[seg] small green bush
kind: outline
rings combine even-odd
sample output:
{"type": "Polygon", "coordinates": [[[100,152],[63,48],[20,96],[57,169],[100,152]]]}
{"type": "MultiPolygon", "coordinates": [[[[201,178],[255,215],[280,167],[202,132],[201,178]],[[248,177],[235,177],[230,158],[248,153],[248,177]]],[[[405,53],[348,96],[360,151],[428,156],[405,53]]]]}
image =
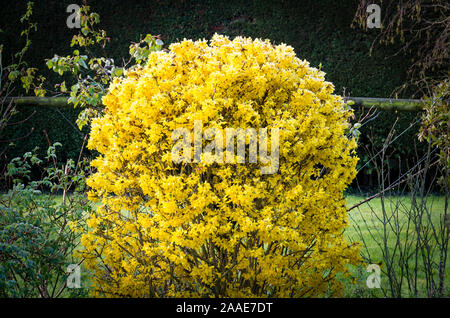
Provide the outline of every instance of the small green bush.
{"type": "Polygon", "coordinates": [[[20,158],[16,158],[11,161],[3,178],[13,182],[12,190],[0,197],[0,297],[56,297],[64,295],[83,295],[84,289],[74,289],[65,294],[67,276],[66,271],[68,264],[77,264],[81,261],[71,255],[77,247],[84,224],[84,216],[90,212],[91,208],[83,192],[85,188],[85,162],[76,163],[71,159],[61,168],[56,165],[55,147],[61,144],[55,144],[48,149],[46,160],[51,164],[43,169],[43,177],[37,181],[28,181],[33,166],[41,166],[44,162],[31,152],[27,153],[20,158]],[[54,195],[62,192],[62,198],[54,195]]]}

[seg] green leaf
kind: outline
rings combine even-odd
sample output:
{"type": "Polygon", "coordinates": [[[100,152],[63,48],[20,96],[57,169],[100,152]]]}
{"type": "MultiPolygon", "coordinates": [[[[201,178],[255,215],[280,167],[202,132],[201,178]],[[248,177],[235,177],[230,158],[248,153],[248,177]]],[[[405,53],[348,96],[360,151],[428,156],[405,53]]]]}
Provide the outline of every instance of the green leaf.
{"type": "Polygon", "coordinates": [[[8,79],[12,81],[16,79],[18,77],[19,73],[19,71],[13,71],[8,74],[8,79]]]}
{"type": "Polygon", "coordinates": [[[79,62],[80,65],[87,69],[88,69],[88,67],[84,60],[82,59],[80,59],[79,62]]]}

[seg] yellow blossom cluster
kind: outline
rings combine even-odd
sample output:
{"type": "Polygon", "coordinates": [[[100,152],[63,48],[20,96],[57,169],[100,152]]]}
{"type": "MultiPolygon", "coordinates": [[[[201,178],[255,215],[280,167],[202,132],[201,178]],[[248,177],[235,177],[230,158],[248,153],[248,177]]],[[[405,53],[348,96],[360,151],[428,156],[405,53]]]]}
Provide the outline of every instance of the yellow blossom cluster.
{"type": "Polygon", "coordinates": [[[100,153],[92,163],[97,172],[88,179],[90,199],[98,202],[98,210],[88,218],[89,231],[81,238],[87,266],[93,271],[93,284],[97,296],[118,297],[285,297],[314,296],[342,290],[336,274],[346,272],[347,265],[359,262],[359,247],[346,241],[343,235],[347,220],[343,191],[356,175],[355,140],[347,138],[345,133],[351,113],[341,97],[333,94],[334,86],[324,80],[324,73],[296,57],[293,48],[284,44],[276,46],[265,40],[237,37],[233,39],[215,34],[211,40],[185,40],[171,45],[167,51],[152,52],[145,66],[136,68],[114,81],[103,100],[106,110],[103,116],[93,121],[88,147],[100,153]],[[274,173],[262,175],[259,162],[174,162],[171,157],[173,145],[172,132],[179,128],[194,129],[194,120],[203,122],[203,129],[279,128],[279,169],[274,173]]]}

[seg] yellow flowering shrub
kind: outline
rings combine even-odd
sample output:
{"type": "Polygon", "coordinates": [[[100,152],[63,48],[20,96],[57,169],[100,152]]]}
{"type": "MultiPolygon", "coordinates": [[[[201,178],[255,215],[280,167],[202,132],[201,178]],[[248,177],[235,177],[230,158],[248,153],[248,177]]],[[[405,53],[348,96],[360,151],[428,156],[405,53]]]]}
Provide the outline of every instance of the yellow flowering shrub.
{"type": "Polygon", "coordinates": [[[343,191],[355,176],[357,159],[355,153],[356,142],[345,135],[351,113],[341,97],[333,94],[334,86],[324,80],[324,73],[296,57],[292,47],[284,45],[274,46],[267,40],[238,37],[233,40],[216,34],[210,41],[185,40],[171,45],[168,51],[152,52],[145,67],[137,67],[112,83],[108,94],[102,99],[106,109],[104,116],[93,121],[88,147],[101,153],[91,164],[98,170],[88,180],[90,200],[99,201],[98,210],[89,218],[89,232],[82,237],[87,266],[93,271],[93,284],[97,296],[168,297],[291,297],[320,295],[331,290],[338,293],[342,288],[335,275],[346,272],[347,265],[359,263],[359,247],[346,241],[343,235],[347,220],[343,191]],[[193,132],[195,120],[203,122],[203,130],[210,128],[279,128],[279,169],[274,173],[261,173],[261,163],[222,163],[207,161],[174,163],[171,154],[174,144],[171,132],[182,127],[193,132]]]}

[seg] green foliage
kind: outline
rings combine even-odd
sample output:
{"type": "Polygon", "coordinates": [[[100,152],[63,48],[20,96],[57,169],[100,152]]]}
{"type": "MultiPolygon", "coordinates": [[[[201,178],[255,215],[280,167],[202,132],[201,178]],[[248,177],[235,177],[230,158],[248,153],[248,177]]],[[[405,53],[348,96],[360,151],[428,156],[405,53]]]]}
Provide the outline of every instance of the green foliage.
{"type": "Polygon", "coordinates": [[[149,34],[147,34],[144,39],[141,40],[137,43],[132,43],[130,46],[129,53],[131,57],[135,59],[137,65],[143,64],[147,59],[150,53],[154,51],[162,49],[163,42],[161,41],[160,36],[154,37],[149,34]]]}
{"type": "MultiPolygon", "coordinates": [[[[69,159],[77,160],[84,137],[88,132],[87,126],[81,132],[75,124],[81,109],[58,109],[50,107],[34,106],[25,106],[23,107],[17,106],[18,111],[11,118],[10,123],[21,123],[16,125],[7,127],[2,134],[2,139],[7,140],[9,145],[7,153],[7,161],[4,157],[0,158],[0,172],[4,169],[11,159],[20,156],[24,153],[38,147],[36,154],[41,158],[45,157],[49,143],[60,142],[63,146],[56,150],[58,155],[57,162],[60,165],[65,163],[69,159]],[[49,142],[46,136],[44,130],[48,136],[49,142]]],[[[39,178],[39,173],[34,167],[32,170],[32,179],[39,178]]],[[[82,154],[88,157],[91,153],[88,149],[84,149],[82,154]]],[[[6,184],[2,184],[0,190],[4,190],[6,184]]]]}
{"type": "MultiPolygon", "coordinates": [[[[29,152],[11,161],[3,178],[13,182],[13,188],[0,197],[0,297],[59,297],[65,291],[67,278],[66,269],[69,264],[77,264],[81,261],[71,256],[78,245],[80,233],[85,227],[85,216],[92,211],[86,197],[83,193],[86,187],[85,177],[89,170],[87,162],[80,162],[76,163],[72,160],[68,160],[64,166],[60,167],[55,164],[57,158],[55,148],[62,144],[56,143],[47,150],[46,161],[51,164],[44,168],[42,179],[35,181],[30,181],[31,167],[36,166],[42,166],[45,162],[38,158],[35,153],[29,152]],[[55,200],[55,193],[63,193],[62,200],[55,200]],[[73,191],[69,196],[69,190],[73,191]]],[[[84,289],[70,290],[69,295],[83,295],[84,289]]]]}
{"type": "Polygon", "coordinates": [[[30,18],[33,12],[33,2],[28,2],[25,14],[20,17],[20,22],[25,25],[20,34],[20,38],[23,38],[25,42],[21,48],[17,52],[13,54],[13,58],[8,62],[4,64],[3,57],[4,44],[0,44],[0,146],[0,155],[4,154],[8,147],[8,143],[12,141],[4,136],[7,127],[15,124],[9,123],[11,119],[17,112],[16,107],[11,103],[6,100],[17,88],[17,86],[24,89],[27,94],[32,88],[37,96],[44,96],[45,92],[43,88],[44,77],[36,75],[37,68],[29,67],[24,57],[31,45],[30,37],[32,32],[37,30],[36,23],[31,22],[30,18]]]}
{"type": "Polygon", "coordinates": [[[439,181],[448,194],[450,186],[450,177],[449,173],[450,169],[450,138],[449,134],[450,130],[450,122],[449,117],[450,113],[449,96],[450,80],[446,80],[436,86],[432,93],[432,96],[426,98],[424,106],[425,112],[422,117],[422,124],[419,135],[420,140],[424,139],[433,146],[439,148],[439,161],[443,171],[439,181]]]}
{"type": "Polygon", "coordinates": [[[45,90],[43,87],[43,83],[46,79],[42,75],[38,76],[36,74],[37,69],[29,66],[29,64],[24,60],[25,55],[30,49],[32,41],[31,40],[32,31],[37,31],[37,23],[31,22],[31,18],[33,11],[34,2],[29,1],[27,4],[26,12],[19,19],[21,24],[24,24],[24,29],[21,31],[20,36],[25,42],[22,47],[18,51],[14,53],[13,58],[9,65],[3,66],[2,61],[3,56],[2,56],[4,45],[0,43],[0,97],[9,95],[13,88],[16,81],[20,80],[21,84],[27,94],[32,89],[37,96],[44,96],[45,90]],[[6,82],[1,83],[4,75],[6,78],[6,82]]]}
{"type": "MultiPolygon", "coordinates": [[[[89,48],[97,44],[104,48],[108,39],[104,30],[97,30],[96,25],[100,22],[100,18],[98,14],[90,11],[90,7],[84,4],[80,9],[80,22],[81,28],[79,34],[73,36],[70,47],[77,46],[79,49],[75,49],[72,54],[65,57],[59,56],[55,54],[53,58],[47,60],[47,67],[62,76],[65,73],[72,77],[73,85],[71,86],[69,102],[75,106],[82,108],[77,120],[78,127],[81,129],[93,118],[97,117],[102,112],[101,101],[101,97],[104,96],[115,69],[113,60],[105,57],[93,57],[89,48]],[[84,50],[86,54],[80,54],[80,50],[84,50]]],[[[57,85],[62,93],[67,93],[66,82],[64,81],[57,85]]]]}
{"type": "MultiPolygon", "coordinates": [[[[82,109],[78,116],[77,121],[78,127],[81,129],[93,119],[103,114],[102,98],[106,93],[106,91],[113,78],[123,75],[126,65],[120,66],[116,66],[113,59],[105,56],[99,57],[95,57],[91,51],[91,46],[100,45],[103,50],[109,40],[104,30],[98,29],[96,25],[100,22],[100,16],[94,12],[90,12],[90,7],[84,4],[80,10],[80,24],[81,28],[79,34],[73,37],[70,46],[76,46],[80,49],[75,49],[72,54],[65,57],[61,57],[57,55],[47,61],[47,67],[62,76],[64,73],[68,73],[72,76],[75,84],[71,85],[69,103],[82,109]],[[81,55],[79,50],[84,50],[86,55],[81,55]]],[[[130,47],[130,56],[135,59],[137,64],[145,62],[150,52],[161,49],[163,43],[160,39],[147,34],[144,39],[137,43],[133,43],[130,47]]],[[[64,81],[58,85],[62,93],[68,92],[64,81]]]]}

